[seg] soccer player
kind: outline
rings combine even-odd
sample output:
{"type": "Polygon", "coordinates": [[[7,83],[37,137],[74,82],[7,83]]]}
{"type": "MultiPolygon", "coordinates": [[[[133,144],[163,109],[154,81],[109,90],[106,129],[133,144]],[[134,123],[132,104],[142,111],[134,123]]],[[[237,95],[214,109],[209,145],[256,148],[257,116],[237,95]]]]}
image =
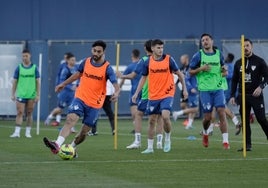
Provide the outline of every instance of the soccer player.
{"type": "Polygon", "coordinates": [[[61,90],[66,86],[76,80],[80,78],[80,82],[75,92],[75,97],[69,109],[66,121],[57,138],[55,142],[50,140],[45,136],[43,140],[45,145],[56,155],[59,151],[60,147],[64,142],[66,137],[70,135],[71,129],[77,122],[82,115],[83,119],[82,121],[83,125],[80,131],[71,144],[74,148],[85,140],[88,134],[92,127],[96,126],[99,111],[102,107],[105,99],[106,93],[106,84],[108,78],[116,89],[111,99],[113,101],[117,100],[120,92],[120,89],[116,79],[116,76],[109,62],[105,59],[105,55],[106,43],[101,40],[93,42],[91,52],[92,56],[87,58],[83,60],[79,66],[78,71],[69,78],[57,86],[56,85],[55,91],[57,92],[61,90]]]}
{"type": "MultiPolygon", "coordinates": [[[[45,125],[49,125],[51,120],[55,117],[56,117],[56,121],[51,125],[56,126],[60,125],[61,118],[61,114],[64,108],[68,107],[71,103],[74,97],[74,93],[77,86],[77,82],[75,80],[75,82],[68,84],[62,91],[58,93],[57,97],[58,99],[58,103],[57,107],[53,109],[46,119],[45,121],[45,125]]],[[[66,63],[62,63],[61,65],[59,77],[57,79],[57,83],[59,84],[63,82],[67,79],[73,74],[77,72],[78,66],[76,65],[76,61],[75,56],[71,53],[66,53],[66,63]]],[[[73,127],[71,132],[75,132],[74,127],[73,127]]]]}
{"type": "MultiPolygon", "coordinates": [[[[231,119],[236,128],[236,130],[235,135],[239,135],[241,131],[241,127],[242,127],[241,123],[238,118],[231,110],[228,106],[228,103],[230,99],[231,86],[231,82],[233,75],[234,63],[233,65],[234,56],[232,53],[228,53],[224,61],[224,64],[226,68],[227,72],[227,73],[225,77],[222,77],[224,93],[226,102],[225,111],[227,117],[231,119]]],[[[211,123],[208,129],[208,130],[209,135],[212,135],[213,131],[213,127],[218,125],[220,124],[216,122],[216,116],[215,118],[216,113],[216,109],[214,108],[213,107],[212,118],[211,123]]],[[[202,130],[201,132],[201,136],[203,134],[202,130]]]]}
{"type": "MultiPolygon", "coordinates": [[[[56,86],[61,83],[61,79],[60,76],[61,78],[62,69],[66,68],[68,63],[67,62],[67,57],[73,55],[71,52],[66,52],[64,55],[63,59],[61,61],[59,66],[58,71],[56,78],[56,83],[55,81],[56,86]]],[[[57,114],[56,117],[56,121],[52,122],[51,125],[54,126],[58,126],[60,121],[61,121],[61,114],[57,114]]],[[[46,123],[45,121],[45,124],[46,125],[49,125],[47,124],[46,123]]]]}
{"type": "MultiPolygon", "coordinates": [[[[136,149],[141,147],[141,135],[142,123],[142,119],[145,114],[147,114],[148,93],[148,79],[143,86],[140,98],[137,103],[138,104],[134,122],[135,130],[135,135],[134,133],[135,138],[134,142],[126,147],[128,149],[136,149]]],[[[142,68],[145,61],[152,55],[152,51],[151,46],[152,40],[147,40],[144,45],[144,49],[146,53],[146,56],[142,57],[136,66],[134,71],[130,74],[124,75],[119,74],[120,79],[121,78],[128,79],[132,79],[136,77],[137,75],[141,75],[142,73],[142,68]]],[[[162,149],[163,128],[163,121],[161,116],[160,115],[158,116],[156,132],[157,138],[157,149],[162,149]]]]}
{"type": "Polygon", "coordinates": [[[149,116],[148,141],[148,148],[141,153],[146,154],[153,153],[154,131],[155,125],[157,121],[158,115],[161,115],[163,119],[163,126],[165,133],[164,152],[169,152],[171,149],[171,138],[170,140],[171,130],[170,111],[172,107],[175,90],[175,86],[172,72],[173,73],[177,74],[179,78],[182,83],[184,91],[184,95],[187,99],[187,92],[184,79],[183,73],[181,73],[175,60],[169,55],[163,54],[164,44],[160,39],[156,39],[152,41],[152,46],[151,46],[153,54],[144,62],[142,72],[142,77],[140,81],[137,89],[132,99],[135,103],[139,93],[144,85],[146,81],[148,75],[148,100],[147,108],[149,116]]]}
{"type": "MultiPolygon", "coordinates": [[[[189,58],[188,54],[184,54],[180,56],[180,62],[182,65],[180,68],[180,70],[184,75],[185,76],[189,69],[189,58]]],[[[176,80],[176,85],[178,85],[178,86],[181,91],[180,94],[181,92],[180,103],[180,108],[183,110],[187,108],[188,106],[188,98],[184,99],[183,95],[182,86],[180,82],[179,83],[179,79],[176,80]]],[[[188,122],[189,119],[192,114],[190,113],[188,113],[188,118],[183,121],[183,125],[186,126],[187,126],[188,122]]],[[[175,111],[172,113],[174,116],[173,115],[173,120],[176,121],[176,116],[178,117],[176,113],[174,113],[174,112],[178,112],[179,111],[175,111]]]]}
{"type": "MultiPolygon", "coordinates": [[[[131,80],[131,89],[129,97],[129,102],[131,114],[133,122],[134,128],[135,130],[134,120],[135,122],[135,115],[137,111],[137,103],[133,103],[132,101],[132,97],[135,92],[138,85],[139,81],[142,75],[138,74],[132,79],[131,80]]],[[[123,74],[125,75],[129,74],[133,72],[136,66],[139,61],[140,51],[137,49],[133,49],[131,55],[132,62],[127,66],[123,74]]],[[[120,88],[121,88],[124,83],[125,79],[122,77],[120,78],[122,78],[119,84],[120,88]]],[[[134,133],[135,131],[136,130],[131,131],[134,133]]]]}
{"type": "Polygon", "coordinates": [[[212,113],[213,107],[215,107],[220,119],[220,127],[222,134],[223,142],[223,148],[228,149],[230,148],[228,136],[228,127],[226,119],[225,107],[226,101],[225,103],[224,91],[222,85],[222,78],[226,73],[224,66],[224,59],[221,52],[217,49],[213,47],[213,39],[210,34],[204,33],[201,37],[201,41],[202,49],[195,53],[191,61],[189,73],[193,75],[196,75],[200,97],[201,102],[201,106],[203,110],[204,115],[203,124],[203,146],[207,148],[209,144],[208,135],[208,129],[211,123],[212,113]]]}
{"type": "MultiPolygon", "coordinates": [[[[261,58],[253,53],[253,42],[249,39],[244,39],[244,51],[245,57],[245,102],[246,100],[245,109],[245,115],[246,123],[245,121],[246,135],[246,151],[251,151],[252,149],[251,135],[250,118],[251,108],[254,112],[258,122],[261,126],[268,140],[268,122],[265,115],[265,106],[264,101],[263,90],[268,84],[268,68],[266,62],[261,58]]],[[[237,102],[240,107],[239,111],[242,118],[242,77],[241,70],[242,62],[241,58],[234,64],[234,69],[232,81],[231,95],[230,104],[236,104],[235,95],[237,91],[238,86],[238,91],[237,102]]],[[[243,148],[237,150],[239,151],[243,151],[243,148]]]]}
{"type": "Polygon", "coordinates": [[[39,99],[40,93],[40,75],[36,65],[31,62],[31,55],[29,50],[25,49],[22,53],[22,61],[15,70],[13,77],[12,88],[12,92],[11,99],[16,102],[16,106],[17,112],[15,124],[15,129],[14,133],[9,137],[14,138],[19,138],[20,136],[21,126],[23,122],[23,115],[26,110],[26,124],[27,122],[25,136],[27,138],[31,138],[31,133],[30,135],[31,128],[33,121],[32,115],[35,104],[39,99]]]}
{"type": "Polygon", "coordinates": [[[185,82],[188,94],[187,106],[188,107],[179,111],[174,111],[172,114],[174,121],[176,121],[178,117],[178,116],[186,114],[188,114],[188,119],[185,129],[189,129],[193,128],[192,125],[195,116],[198,111],[199,100],[198,93],[196,76],[191,76],[188,71],[185,74],[185,82]]]}

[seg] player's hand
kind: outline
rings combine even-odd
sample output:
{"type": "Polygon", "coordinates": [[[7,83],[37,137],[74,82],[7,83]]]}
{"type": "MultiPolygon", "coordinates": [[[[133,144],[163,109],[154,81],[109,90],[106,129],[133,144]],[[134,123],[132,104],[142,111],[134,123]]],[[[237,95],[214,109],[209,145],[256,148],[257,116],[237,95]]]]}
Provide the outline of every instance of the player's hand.
{"type": "Polygon", "coordinates": [[[123,74],[119,71],[116,71],[116,76],[117,78],[121,78],[123,74]]]}
{"type": "Polygon", "coordinates": [[[207,64],[206,64],[201,67],[202,71],[206,71],[204,72],[210,71],[211,67],[207,64]]]}
{"type": "Polygon", "coordinates": [[[184,99],[187,99],[188,98],[188,94],[187,90],[184,90],[183,93],[184,99]]]}
{"type": "Polygon", "coordinates": [[[110,100],[110,101],[115,102],[118,100],[119,94],[114,93],[111,97],[110,100]]]}
{"type": "Polygon", "coordinates": [[[232,98],[231,97],[229,101],[232,105],[236,105],[235,98],[233,97],[232,98]]]}
{"type": "Polygon", "coordinates": [[[228,75],[228,67],[224,65],[224,66],[221,67],[222,76],[225,77],[228,75]]]}
{"type": "Polygon", "coordinates": [[[37,95],[34,100],[36,102],[38,102],[40,100],[40,96],[38,95],[37,95]]]}
{"type": "Polygon", "coordinates": [[[191,93],[195,93],[193,94],[197,93],[197,90],[194,88],[192,88],[191,91],[191,93]]]}
{"type": "Polygon", "coordinates": [[[132,102],[135,103],[136,103],[137,99],[137,94],[135,93],[132,97],[132,102]]]}
{"type": "Polygon", "coordinates": [[[60,84],[55,87],[55,92],[60,92],[65,86],[62,84],[60,84]]]}
{"type": "Polygon", "coordinates": [[[15,101],[16,98],[15,95],[12,95],[11,98],[12,101],[15,101]]]}
{"type": "Polygon", "coordinates": [[[263,90],[259,87],[258,87],[254,90],[253,95],[255,97],[259,97],[261,95],[262,91],[263,90]]]}

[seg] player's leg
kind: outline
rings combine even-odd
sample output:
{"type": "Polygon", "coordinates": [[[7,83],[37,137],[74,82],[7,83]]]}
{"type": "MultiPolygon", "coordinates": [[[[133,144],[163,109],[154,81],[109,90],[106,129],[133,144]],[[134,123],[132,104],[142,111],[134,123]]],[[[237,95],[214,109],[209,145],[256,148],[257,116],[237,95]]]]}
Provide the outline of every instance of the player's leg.
{"type": "Polygon", "coordinates": [[[92,128],[88,125],[83,124],[82,128],[81,129],[77,135],[76,136],[72,144],[73,147],[75,147],[81,143],[85,140],[88,133],[91,129],[92,128]]]}
{"type": "Polygon", "coordinates": [[[160,109],[161,115],[163,119],[163,126],[165,134],[164,148],[164,152],[169,152],[171,149],[171,127],[170,114],[173,103],[173,97],[168,97],[166,98],[161,100],[160,105],[160,109]]]}
{"type": "Polygon", "coordinates": [[[31,133],[30,135],[32,125],[33,123],[33,112],[35,104],[35,102],[32,98],[31,100],[28,100],[26,104],[26,130],[25,135],[27,138],[31,138],[31,133]]]}
{"type": "Polygon", "coordinates": [[[130,110],[133,123],[133,130],[130,132],[134,134],[135,132],[135,117],[137,110],[137,104],[132,103],[130,107],[130,110]]]}
{"type": "Polygon", "coordinates": [[[61,119],[61,115],[62,109],[66,107],[66,105],[67,105],[65,101],[66,101],[66,96],[67,96],[65,91],[64,90],[59,93],[58,92],[57,99],[57,107],[54,108],[47,117],[44,123],[45,125],[49,125],[52,119],[54,119],[57,115],[56,121],[51,124],[54,126],[58,126],[61,119]]]}
{"type": "Polygon", "coordinates": [[[73,147],[76,148],[76,146],[80,144],[85,140],[87,136],[89,131],[93,128],[97,126],[98,115],[99,113],[99,109],[94,108],[87,106],[85,106],[84,116],[83,121],[82,120],[83,125],[78,134],[73,141],[72,144],[73,147]]]}
{"type": "Polygon", "coordinates": [[[147,111],[148,115],[149,113],[148,128],[148,138],[147,143],[148,141],[147,149],[142,152],[143,154],[147,154],[155,152],[153,150],[154,137],[155,131],[155,126],[157,122],[157,118],[159,113],[160,113],[159,108],[160,110],[160,101],[158,100],[148,100],[147,111]]]}
{"type": "MultiPolygon", "coordinates": [[[[246,101],[249,101],[246,103],[245,110],[245,119],[246,123],[245,121],[246,135],[246,149],[247,151],[251,151],[252,147],[251,138],[251,131],[250,120],[251,106],[250,102],[252,99],[248,96],[246,96],[246,101]]],[[[237,100],[237,102],[239,106],[239,111],[241,118],[242,119],[243,119],[243,115],[242,110],[243,106],[242,101],[242,96],[240,95],[238,95],[237,100]]],[[[243,148],[241,148],[236,151],[243,151],[243,148]]]]}
{"type": "Polygon", "coordinates": [[[82,101],[78,99],[74,99],[73,103],[72,104],[69,108],[68,115],[67,115],[65,123],[58,136],[56,141],[55,142],[51,141],[49,141],[45,136],[43,140],[45,145],[51,149],[52,153],[56,154],[57,153],[58,153],[60,146],[64,143],[65,139],[71,132],[71,128],[75,126],[75,125],[79,119],[79,117],[83,115],[85,110],[86,110],[86,107],[82,101]]]}
{"type": "Polygon", "coordinates": [[[240,121],[239,121],[237,117],[227,106],[226,104],[225,111],[225,112],[228,118],[229,117],[231,119],[234,124],[236,128],[236,130],[235,135],[239,135],[241,131],[242,126],[240,121]]]}
{"type": "MultiPolygon", "coordinates": [[[[62,112],[62,110],[60,106],[57,106],[57,107],[53,109],[46,119],[44,124],[47,125],[49,125],[52,119],[54,119],[54,117],[57,117],[56,116],[61,114],[62,112]]],[[[56,119],[57,124],[53,122],[51,125],[55,126],[59,125],[61,118],[59,118],[59,116],[56,118],[56,119]]]]}
{"type": "Polygon", "coordinates": [[[135,139],[134,142],[126,147],[128,149],[136,149],[141,147],[141,135],[142,123],[142,119],[146,111],[148,100],[141,100],[138,102],[137,111],[135,116],[134,125],[135,129],[135,133],[134,135],[135,139]]]}
{"type": "Polygon", "coordinates": [[[212,118],[213,103],[212,100],[210,93],[211,92],[207,92],[201,91],[200,93],[200,97],[201,105],[203,112],[204,115],[202,123],[203,125],[203,132],[204,134],[208,134],[208,132],[207,131],[210,125],[212,118]]]}
{"type": "Polygon", "coordinates": [[[111,96],[106,96],[103,107],[103,109],[108,117],[110,124],[112,132],[113,135],[114,133],[114,113],[111,106],[111,99],[110,101],[111,96]]]}
{"type": "Polygon", "coordinates": [[[157,149],[162,149],[163,131],[163,123],[164,125],[163,119],[161,115],[158,115],[156,128],[157,144],[157,149]]]}
{"type": "Polygon", "coordinates": [[[135,132],[134,136],[135,138],[134,142],[126,147],[128,149],[136,149],[141,147],[141,134],[142,124],[142,120],[144,113],[142,111],[138,110],[137,111],[135,117],[134,125],[135,127],[135,132]]]}
{"type": "Polygon", "coordinates": [[[189,108],[185,110],[188,114],[188,121],[185,127],[185,129],[191,129],[192,127],[193,122],[196,114],[198,111],[199,99],[197,94],[191,94],[188,98],[188,104],[189,108]]]}
{"type": "Polygon", "coordinates": [[[57,154],[59,151],[60,146],[63,144],[67,136],[69,136],[71,132],[71,128],[75,126],[75,125],[79,119],[79,116],[77,114],[73,113],[68,113],[65,123],[58,136],[55,142],[53,141],[49,141],[45,136],[43,140],[45,144],[45,145],[51,149],[52,153],[57,154]]]}
{"type": "Polygon", "coordinates": [[[188,121],[185,127],[185,129],[192,129],[193,127],[194,117],[195,119],[196,114],[198,111],[198,107],[190,107],[188,110],[188,121]]]}
{"type": "Polygon", "coordinates": [[[228,149],[230,148],[229,141],[228,127],[228,123],[226,117],[225,109],[226,103],[225,99],[224,92],[223,90],[219,90],[215,92],[214,93],[214,105],[217,111],[219,117],[220,123],[220,128],[222,135],[223,141],[222,141],[224,149],[228,149]]]}
{"type": "Polygon", "coordinates": [[[12,138],[17,138],[15,137],[19,138],[20,137],[20,133],[21,127],[23,120],[23,115],[25,110],[26,102],[26,101],[22,99],[20,100],[17,99],[16,103],[16,107],[17,113],[15,123],[15,130],[12,135],[9,136],[12,138]]]}
{"type": "Polygon", "coordinates": [[[149,114],[148,131],[148,138],[147,143],[148,141],[147,149],[140,153],[147,154],[152,153],[154,152],[153,148],[154,138],[155,130],[155,126],[157,122],[157,119],[158,115],[156,114],[151,114],[150,116],[149,114]]]}
{"type": "Polygon", "coordinates": [[[204,147],[208,147],[209,144],[208,135],[209,134],[208,129],[210,125],[212,117],[213,104],[212,95],[211,97],[211,92],[201,91],[200,92],[200,97],[201,105],[203,112],[203,122],[202,120],[203,128],[203,138],[202,142],[204,147]]]}
{"type": "Polygon", "coordinates": [[[170,111],[168,110],[162,110],[162,115],[161,113],[163,120],[163,127],[165,134],[164,148],[164,152],[169,152],[171,148],[171,126],[170,115],[170,111]]]}
{"type": "MultiPolygon", "coordinates": [[[[181,98],[180,105],[181,110],[177,111],[173,111],[172,114],[174,122],[175,121],[179,118],[178,117],[184,114],[186,114],[184,110],[186,110],[188,107],[188,99],[185,99],[181,98]]],[[[186,119],[185,122],[187,121],[186,119]]]]}
{"type": "Polygon", "coordinates": [[[268,122],[265,115],[265,106],[263,97],[262,95],[258,97],[252,97],[252,107],[257,120],[265,134],[267,139],[268,139],[268,122]]]}
{"type": "Polygon", "coordinates": [[[211,118],[209,128],[208,126],[207,132],[209,136],[213,135],[214,126],[219,126],[219,125],[216,121],[216,109],[214,106],[211,113],[211,118]]]}

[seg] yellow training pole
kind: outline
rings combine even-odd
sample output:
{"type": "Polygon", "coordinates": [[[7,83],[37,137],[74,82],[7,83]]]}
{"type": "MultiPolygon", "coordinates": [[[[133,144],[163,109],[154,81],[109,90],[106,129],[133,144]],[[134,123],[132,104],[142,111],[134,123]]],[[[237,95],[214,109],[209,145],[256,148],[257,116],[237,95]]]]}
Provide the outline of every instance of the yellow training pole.
{"type": "Polygon", "coordinates": [[[242,77],[242,123],[243,129],[242,127],[243,137],[243,156],[246,157],[246,125],[245,108],[246,108],[245,103],[246,103],[245,98],[245,63],[244,46],[244,35],[241,35],[241,61],[242,77]]]}
{"type": "MultiPolygon", "coordinates": [[[[115,107],[114,118],[114,125],[115,123],[114,127],[115,125],[114,129],[115,133],[114,134],[114,147],[115,151],[117,149],[118,141],[117,142],[118,134],[118,122],[117,118],[118,114],[118,101],[116,101],[115,104],[114,109],[115,107]]],[[[116,50],[116,71],[118,71],[119,67],[120,51],[120,45],[121,44],[117,43],[116,50]]]]}

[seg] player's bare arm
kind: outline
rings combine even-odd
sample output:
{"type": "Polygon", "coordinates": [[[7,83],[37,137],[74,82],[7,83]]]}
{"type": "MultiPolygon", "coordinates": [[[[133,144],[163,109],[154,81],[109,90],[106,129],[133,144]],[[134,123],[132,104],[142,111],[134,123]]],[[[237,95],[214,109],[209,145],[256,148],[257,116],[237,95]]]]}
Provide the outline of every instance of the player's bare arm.
{"type": "Polygon", "coordinates": [[[115,89],[115,91],[110,100],[114,102],[117,101],[118,98],[120,93],[120,88],[118,83],[114,83],[113,86],[115,89]]]}
{"type": "Polygon", "coordinates": [[[183,92],[184,99],[187,99],[188,98],[188,94],[185,82],[184,75],[180,70],[177,71],[173,73],[177,75],[179,80],[180,80],[181,84],[182,84],[183,92]]]}
{"type": "Polygon", "coordinates": [[[37,78],[36,81],[36,93],[35,102],[38,102],[40,99],[40,78],[37,78]]]}
{"type": "Polygon", "coordinates": [[[140,92],[142,89],[146,81],[147,77],[148,76],[142,76],[140,80],[137,88],[133,96],[132,97],[132,102],[135,103],[136,103],[137,97],[140,92]]]}
{"type": "Polygon", "coordinates": [[[15,97],[16,99],[15,94],[17,86],[17,79],[13,79],[12,87],[11,96],[11,100],[14,101],[15,101],[15,97]]]}
{"type": "Polygon", "coordinates": [[[59,92],[60,91],[67,85],[80,78],[82,74],[83,73],[77,72],[75,73],[66,80],[60,84],[55,87],[55,92],[59,92]]]}
{"type": "Polygon", "coordinates": [[[210,70],[211,69],[209,65],[207,64],[204,65],[199,67],[195,69],[191,69],[190,67],[189,72],[191,75],[195,75],[202,71],[205,71],[206,72],[210,70]]]}

